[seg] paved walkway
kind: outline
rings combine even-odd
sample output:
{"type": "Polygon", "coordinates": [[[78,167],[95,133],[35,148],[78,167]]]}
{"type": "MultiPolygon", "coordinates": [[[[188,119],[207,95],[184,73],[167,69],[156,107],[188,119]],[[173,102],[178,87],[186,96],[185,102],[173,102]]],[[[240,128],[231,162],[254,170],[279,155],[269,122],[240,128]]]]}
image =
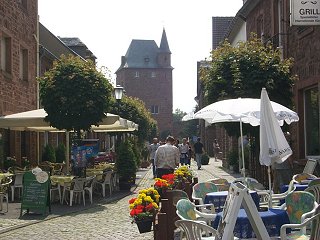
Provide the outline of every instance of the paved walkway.
{"type": "MultiPolygon", "coordinates": [[[[149,187],[154,183],[151,167],[149,169],[140,181],[136,189],[127,196],[117,194],[119,199],[111,202],[99,204],[88,209],[60,216],[39,221],[39,220],[0,219],[0,239],[4,239],[8,240],[13,239],[44,239],[48,240],[53,239],[96,239],[129,240],[127,239],[144,240],[153,239],[153,233],[139,234],[136,224],[131,224],[131,220],[129,216],[128,200],[137,195],[138,190],[149,187]]],[[[239,174],[232,175],[224,171],[221,167],[221,161],[216,162],[210,158],[210,164],[203,166],[201,170],[197,170],[194,161],[192,164],[192,168],[198,177],[200,182],[211,178],[220,177],[226,178],[230,181],[239,176],[239,174]]]]}

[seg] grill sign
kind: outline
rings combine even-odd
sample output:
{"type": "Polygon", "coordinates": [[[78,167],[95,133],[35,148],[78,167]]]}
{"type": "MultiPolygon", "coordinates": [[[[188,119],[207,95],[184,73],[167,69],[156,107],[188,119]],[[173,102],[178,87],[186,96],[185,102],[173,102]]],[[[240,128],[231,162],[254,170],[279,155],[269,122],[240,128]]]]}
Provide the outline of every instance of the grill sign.
{"type": "Polygon", "coordinates": [[[320,0],[307,1],[297,0],[291,0],[291,25],[309,26],[312,25],[320,25],[320,0]]]}

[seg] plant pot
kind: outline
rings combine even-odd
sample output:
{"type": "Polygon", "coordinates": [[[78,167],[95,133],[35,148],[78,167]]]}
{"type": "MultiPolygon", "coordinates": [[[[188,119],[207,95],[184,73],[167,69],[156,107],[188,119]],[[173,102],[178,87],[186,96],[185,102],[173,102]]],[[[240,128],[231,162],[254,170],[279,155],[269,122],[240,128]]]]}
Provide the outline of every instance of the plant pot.
{"type": "Polygon", "coordinates": [[[138,227],[140,233],[143,233],[150,232],[152,227],[153,219],[154,218],[145,218],[147,219],[137,220],[136,219],[136,223],[138,227]]]}

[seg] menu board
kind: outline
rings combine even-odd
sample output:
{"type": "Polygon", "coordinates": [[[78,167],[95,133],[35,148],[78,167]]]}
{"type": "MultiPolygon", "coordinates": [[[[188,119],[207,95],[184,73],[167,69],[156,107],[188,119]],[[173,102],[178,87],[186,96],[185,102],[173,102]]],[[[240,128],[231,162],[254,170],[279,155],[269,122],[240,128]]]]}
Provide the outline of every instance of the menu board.
{"type": "Polygon", "coordinates": [[[48,181],[48,174],[42,171],[34,174],[30,171],[25,173],[23,177],[23,192],[22,199],[20,217],[22,214],[23,210],[27,210],[27,212],[32,211],[41,211],[44,215],[47,211],[47,208],[49,208],[49,212],[51,211],[50,200],[49,196],[50,186],[50,181],[48,181]]]}

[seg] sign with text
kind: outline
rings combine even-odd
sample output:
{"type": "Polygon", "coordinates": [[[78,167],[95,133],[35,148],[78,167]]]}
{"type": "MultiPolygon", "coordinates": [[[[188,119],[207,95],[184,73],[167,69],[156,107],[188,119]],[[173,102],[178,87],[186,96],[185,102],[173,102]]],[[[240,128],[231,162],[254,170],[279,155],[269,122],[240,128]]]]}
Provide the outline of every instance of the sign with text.
{"type": "Polygon", "coordinates": [[[302,1],[304,0],[291,0],[291,5],[290,9],[291,11],[290,16],[291,14],[290,22],[291,26],[294,25],[305,26],[316,25],[320,25],[320,0],[302,1]]]}
{"type": "Polygon", "coordinates": [[[51,210],[49,193],[50,189],[50,183],[48,180],[48,174],[45,172],[40,172],[35,174],[30,171],[25,173],[23,177],[23,192],[22,199],[20,216],[22,216],[22,211],[27,209],[28,213],[31,210],[35,211],[40,210],[44,215],[49,207],[49,213],[51,210]]]}

